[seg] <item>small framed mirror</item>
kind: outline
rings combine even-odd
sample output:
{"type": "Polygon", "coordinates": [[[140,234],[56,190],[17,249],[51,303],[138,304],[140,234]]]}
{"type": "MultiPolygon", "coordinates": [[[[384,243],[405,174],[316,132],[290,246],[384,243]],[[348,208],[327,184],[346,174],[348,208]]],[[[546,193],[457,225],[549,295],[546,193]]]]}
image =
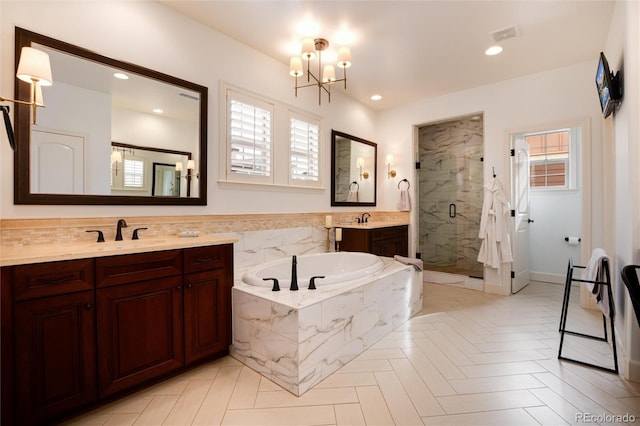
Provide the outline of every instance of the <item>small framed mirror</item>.
{"type": "Polygon", "coordinates": [[[377,144],[336,130],[332,130],[331,138],[332,142],[331,173],[332,178],[331,187],[331,206],[376,206],[377,170],[377,144]]]}

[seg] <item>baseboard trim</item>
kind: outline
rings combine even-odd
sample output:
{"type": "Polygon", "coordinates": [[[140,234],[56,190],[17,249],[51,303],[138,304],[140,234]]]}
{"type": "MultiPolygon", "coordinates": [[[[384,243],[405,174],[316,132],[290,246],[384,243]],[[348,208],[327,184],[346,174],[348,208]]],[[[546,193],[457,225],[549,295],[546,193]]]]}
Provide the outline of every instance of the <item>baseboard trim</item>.
{"type": "Polygon", "coordinates": [[[530,271],[530,281],[538,281],[556,284],[564,284],[566,279],[565,275],[557,274],[553,274],[541,272],[536,272],[530,271]]]}

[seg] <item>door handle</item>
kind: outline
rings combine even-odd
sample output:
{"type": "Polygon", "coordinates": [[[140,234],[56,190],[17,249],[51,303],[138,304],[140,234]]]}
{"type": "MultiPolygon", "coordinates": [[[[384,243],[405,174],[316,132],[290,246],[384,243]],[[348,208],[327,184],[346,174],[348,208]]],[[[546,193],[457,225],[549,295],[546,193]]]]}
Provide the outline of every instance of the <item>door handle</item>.
{"type": "Polygon", "coordinates": [[[449,217],[451,218],[455,218],[456,216],[456,204],[452,203],[449,206],[449,217]]]}
{"type": "Polygon", "coordinates": [[[534,223],[534,220],[530,219],[528,219],[527,222],[530,223],[534,223]]]}

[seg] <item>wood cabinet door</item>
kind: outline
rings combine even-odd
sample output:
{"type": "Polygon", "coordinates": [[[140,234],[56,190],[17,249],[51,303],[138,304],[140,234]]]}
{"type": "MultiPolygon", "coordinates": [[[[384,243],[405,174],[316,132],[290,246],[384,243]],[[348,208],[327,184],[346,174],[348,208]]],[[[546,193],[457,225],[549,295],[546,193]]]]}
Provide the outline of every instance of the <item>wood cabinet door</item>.
{"type": "Polygon", "coordinates": [[[97,399],[96,382],[96,349],[94,291],[81,292],[17,303],[14,308],[15,320],[15,342],[14,355],[17,380],[16,381],[16,424],[38,424],[77,409],[97,399]]]}
{"type": "Polygon", "coordinates": [[[225,270],[219,269],[185,275],[184,282],[185,358],[187,364],[200,359],[216,354],[222,354],[227,353],[230,342],[230,313],[231,283],[228,282],[225,270]]]}
{"type": "Polygon", "coordinates": [[[113,394],[167,373],[184,365],[183,342],[182,278],[177,276],[105,288],[97,290],[98,322],[98,361],[99,393],[101,397],[113,394]]]}

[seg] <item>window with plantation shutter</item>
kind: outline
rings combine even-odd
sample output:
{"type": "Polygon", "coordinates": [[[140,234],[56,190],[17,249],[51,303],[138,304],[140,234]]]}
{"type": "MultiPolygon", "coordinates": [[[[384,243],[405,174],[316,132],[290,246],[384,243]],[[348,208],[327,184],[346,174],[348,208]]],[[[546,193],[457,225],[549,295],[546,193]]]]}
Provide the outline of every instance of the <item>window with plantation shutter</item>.
{"type": "Polygon", "coordinates": [[[298,114],[292,113],[290,117],[290,178],[292,181],[315,182],[319,182],[319,165],[320,161],[319,144],[319,126],[317,120],[308,119],[298,114]]]}
{"type": "Polygon", "coordinates": [[[322,190],[323,180],[321,162],[323,157],[321,144],[322,126],[322,117],[261,95],[250,92],[222,81],[221,92],[226,94],[223,100],[225,106],[221,111],[221,120],[225,123],[225,143],[220,145],[220,183],[224,185],[233,185],[240,184],[279,187],[295,190],[312,192],[322,190]]]}
{"type": "Polygon", "coordinates": [[[243,175],[256,177],[256,180],[271,180],[272,149],[273,105],[267,103],[233,91],[228,91],[228,147],[229,151],[228,166],[228,173],[236,178],[243,175]]]}
{"type": "Polygon", "coordinates": [[[135,159],[124,159],[124,188],[144,188],[144,161],[139,160],[135,159]]]}

